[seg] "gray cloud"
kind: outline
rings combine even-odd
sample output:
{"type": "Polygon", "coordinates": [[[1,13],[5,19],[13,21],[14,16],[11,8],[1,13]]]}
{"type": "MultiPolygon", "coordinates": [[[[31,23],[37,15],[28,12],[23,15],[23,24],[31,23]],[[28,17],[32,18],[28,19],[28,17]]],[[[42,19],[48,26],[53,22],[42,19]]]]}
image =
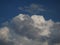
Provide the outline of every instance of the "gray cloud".
{"type": "Polygon", "coordinates": [[[59,36],[60,32],[60,22],[55,22],[51,20],[46,21],[43,16],[37,15],[33,15],[30,17],[29,15],[23,14],[19,14],[19,15],[15,17],[11,20],[9,21],[11,22],[6,22],[2,24],[2,28],[0,28],[0,44],[2,45],[7,44],[5,45],[59,45],[60,43],[60,34],[59,36]],[[3,43],[4,43],[4,44],[3,44],[3,43]]]}

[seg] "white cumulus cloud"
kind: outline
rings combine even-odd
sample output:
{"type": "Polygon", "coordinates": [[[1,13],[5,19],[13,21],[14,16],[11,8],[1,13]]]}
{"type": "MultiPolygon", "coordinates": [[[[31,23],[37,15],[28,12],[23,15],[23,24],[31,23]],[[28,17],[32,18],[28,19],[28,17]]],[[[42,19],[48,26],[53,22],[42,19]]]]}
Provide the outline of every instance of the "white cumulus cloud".
{"type": "Polygon", "coordinates": [[[4,24],[2,24],[2,27],[0,28],[0,44],[4,45],[4,44],[2,44],[2,43],[5,43],[6,45],[59,45],[60,44],[60,35],[59,34],[60,34],[60,22],[55,22],[50,19],[50,20],[45,20],[45,18],[42,16],[41,15],[32,15],[32,16],[26,15],[26,14],[19,14],[18,16],[14,17],[12,20],[9,21],[8,23],[4,23],[4,24]],[[3,42],[1,43],[1,42],[3,42]]]}

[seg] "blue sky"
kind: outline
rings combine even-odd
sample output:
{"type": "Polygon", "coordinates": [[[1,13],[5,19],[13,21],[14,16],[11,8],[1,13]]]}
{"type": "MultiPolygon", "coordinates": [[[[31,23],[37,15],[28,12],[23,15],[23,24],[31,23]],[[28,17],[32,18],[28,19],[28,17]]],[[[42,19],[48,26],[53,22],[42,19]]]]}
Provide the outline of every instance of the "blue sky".
{"type": "Polygon", "coordinates": [[[45,7],[47,11],[39,13],[38,14],[42,15],[46,18],[44,19],[53,19],[51,20],[60,22],[60,1],[58,0],[0,0],[0,24],[6,21],[8,21],[15,16],[21,13],[27,14],[31,14],[27,12],[22,10],[19,10],[19,6],[20,7],[28,6],[32,4],[42,5],[44,9],[45,7]]]}

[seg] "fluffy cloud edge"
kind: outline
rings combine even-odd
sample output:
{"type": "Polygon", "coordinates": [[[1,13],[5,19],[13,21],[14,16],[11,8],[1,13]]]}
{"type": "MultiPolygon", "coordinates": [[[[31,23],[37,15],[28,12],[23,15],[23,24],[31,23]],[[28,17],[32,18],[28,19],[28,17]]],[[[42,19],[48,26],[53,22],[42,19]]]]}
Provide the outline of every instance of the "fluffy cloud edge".
{"type": "MultiPolygon", "coordinates": [[[[59,38],[60,31],[57,30],[60,30],[59,26],[60,27],[60,22],[55,22],[51,20],[46,21],[43,16],[40,16],[40,15],[33,15],[31,17],[29,15],[26,15],[26,14],[20,14],[12,19],[11,21],[3,24],[3,26],[6,26],[1,28],[0,28],[0,37],[3,37],[3,38],[0,38],[0,39],[4,39],[5,38],[6,40],[5,41],[7,41],[7,43],[9,42],[13,42],[14,43],[14,45],[17,45],[18,44],[18,45],[52,45],[55,44],[55,43],[58,44],[58,42],[60,43],[60,38],[59,38]],[[56,39],[55,42],[54,39],[56,39]],[[12,38],[11,40],[10,38],[12,38]],[[55,30],[55,29],[57,29],[55,30]],[[16,40],[14,41],[14,40],[16,40]],[[20,43],[22,43],[20,44],[20,43]],[[9,35],[8,35],[9,34],[9,35]],[[57,35],[58,35],[58,36],[57,35]],[[19,37],[19,38],[18,37],[19,37]],[[59,40],[59,41],[58,41],[59,40]],[[26,42],[25,41],[26,41],[26,42]],[[57,42],[56,41],[57,41],[57,42]]],[[[9,44],[6,44],[9,45],[9,44]]],[[[3,40],[4,41],[4,40],[3,40]]]]}

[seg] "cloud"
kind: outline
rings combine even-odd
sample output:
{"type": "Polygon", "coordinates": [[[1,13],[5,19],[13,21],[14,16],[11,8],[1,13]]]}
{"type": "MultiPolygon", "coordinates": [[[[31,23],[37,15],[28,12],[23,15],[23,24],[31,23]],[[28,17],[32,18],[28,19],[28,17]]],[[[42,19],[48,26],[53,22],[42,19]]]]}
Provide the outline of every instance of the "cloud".
{"type": "Polygon", "coordinates": [[[59,45],[60,44],[60,35],[59,34],[60,34],[60,22],[54,22],[54,21],[52,21],[51,19],[50,20],[45,20],[45,18],[42,16],[41,15],[32,15],[32,16],[26,15],[26,14],[19,14],[18,16],[15,17],[13,19],[8,22],[6,22],[2,24],[2,27],[0,28],[0,44],[5,45],[3,43],[5,43],[6,45],[59,45]],[[1,43],[2,42],[2,43],[1,43]]]}
{"type": "Polygon", "coordinates": [[[19,10],[27,12],[31,14],[40,14],[40,12],[48,11],[43,7],[45,6],[34,4],[30,4],[32,5],[20,7],[18,8],[19,10]]]}
{"type": "Polygon", "coordinates": [[[10,38],[10,31],[8,27],[4,26],[5,27],[0,28],[0,45],[13,45],[13,43],[10,38]]]}

